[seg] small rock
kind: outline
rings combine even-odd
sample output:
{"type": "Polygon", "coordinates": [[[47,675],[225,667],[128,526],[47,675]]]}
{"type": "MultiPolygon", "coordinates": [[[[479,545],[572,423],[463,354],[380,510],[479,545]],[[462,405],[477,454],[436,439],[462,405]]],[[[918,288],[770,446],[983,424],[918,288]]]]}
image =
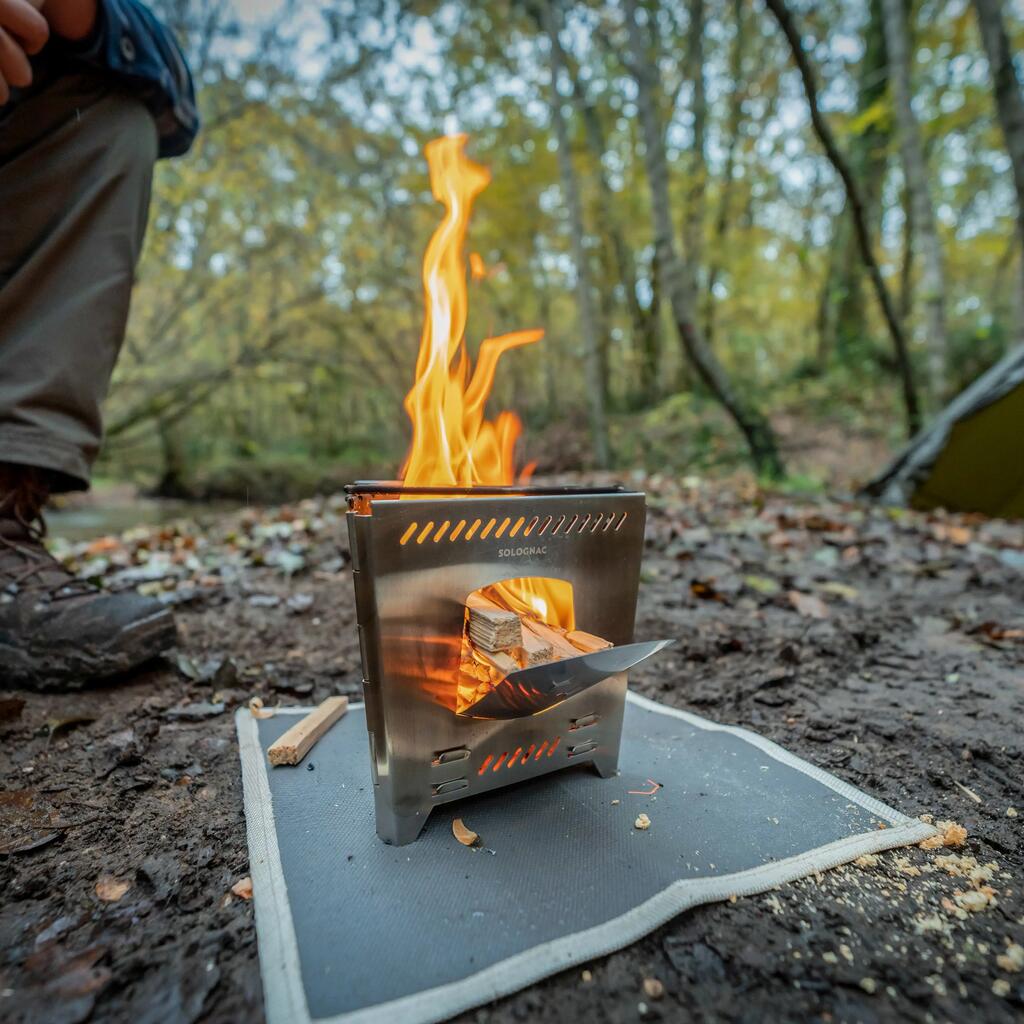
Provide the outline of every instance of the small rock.
{"type": "Polygon", "coordinates": [[[251,607],[258,608],[276,608],[281,602],[280,596],[271,594],[254,594],[248,598],[248,603],[251,607]]]}
{"type": "Polygon", "coordinates": [[[862,990],[868,994],[874,994],[877,989],[877,982],[874,978],[866,977],[860,980],[859,985],[862,990]]]}
{"type": "Polygon", "coordinates": [[[297,593],[289,597],[286,603],[288,612],[294,615],[298,615],[303,614],[311,609],[314,603],[314,599],[311,594],[303,593],[297,593]]]}
{"type": "Polygon", "coordinates": [[[1006,816],[1010,818],[1015,818],[1018,816],[1018,812],[1015,807],[1009,806],[1006,811],[1006,816]]]}
{"type": "Polygon", "coordinates": [[[991,990],[997,997],[1004,998],[1010,994],[1011,988],[1010,983],[1005,979],[996,979],[992,984],[991,990]]]}
{"type": "Polygon", "coordinates": [[[650,828],[651,820],[648,815],[644,813],[640,813],[636,819],[634,825],[635,829],[640,830],[646,830],[650,828]]]}
{"type": "Polygon", "coordinates": [[[581,973],[581,979],[583,983],[588,984],[593,981],[593,977],[592,972],[588,969],[584,969],[581,973]]]}

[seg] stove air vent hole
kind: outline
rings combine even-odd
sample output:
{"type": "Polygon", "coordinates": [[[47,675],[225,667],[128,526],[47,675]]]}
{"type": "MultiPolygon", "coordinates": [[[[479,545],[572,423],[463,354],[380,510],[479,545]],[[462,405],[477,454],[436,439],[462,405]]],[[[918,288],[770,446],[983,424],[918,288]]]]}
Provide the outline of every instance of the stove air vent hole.
{"type": "Polygon", "coordinates": [[[538,761],[543,756],[551,757],[559,746],[561,737],[557,736],[552,740],[544,740],[538,744],[531,744],[527,747],[519,746],[510,754],[507,750],[498,755],[488,754],[478,769],[478,775],[483,775],[488,771],[497,772],[503,768],[509,769],[519,765],[525,765],[531,760],[538,761]]]}
{"type": "Polygon", "coordinates": [[[566,536],[571,534],[616,532],[622,528],[628,516],[626,511],[617,517],[614,513],[574,514],[571,518],[564,514],[556,519],[552,516],[520,516],[513,521],[512,517],[468,520],[460,519],[454,523],[447,519],[442,522],[411,522],[399,539],[399,546],[405,546],[410,543],[421,545],[430,540],[434,543],[464,541],[480,539],[523,536],[529,538],[535,531],[538,536],[566,536]]]}

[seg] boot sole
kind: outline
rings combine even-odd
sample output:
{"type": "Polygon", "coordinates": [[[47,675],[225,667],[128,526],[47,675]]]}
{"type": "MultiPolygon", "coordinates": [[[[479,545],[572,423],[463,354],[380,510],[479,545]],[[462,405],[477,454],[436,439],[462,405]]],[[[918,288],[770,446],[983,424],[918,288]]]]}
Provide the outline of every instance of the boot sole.
{"type": "Polygon", "coordinates": [[[135,622],[112,635],[104,645],[84,645],[76,649],[67,649],[56,654],[0,644],[0,687],[20,687],[41,691],[57,690],[66,691],[83,689],[95,682],[131,672],[176,646],[177,634],[173,615],[169,609],[161,609],[153,614],[135,622]]]}

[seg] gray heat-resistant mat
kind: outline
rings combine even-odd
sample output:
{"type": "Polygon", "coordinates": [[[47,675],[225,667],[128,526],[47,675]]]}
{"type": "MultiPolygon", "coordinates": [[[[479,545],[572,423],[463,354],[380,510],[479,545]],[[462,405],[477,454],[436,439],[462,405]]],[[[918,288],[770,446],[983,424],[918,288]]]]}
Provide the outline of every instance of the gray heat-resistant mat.
{"type": "Polygon", "coordinates": [[[242,710],[237,717],[259,950],[267,1016],[271,1024],[327,1020],[357,1024],[434,1022],[505,995],[550,974],[626,946],[691,905],[752,893],[876,851],[919,841],[934,831],[749,732],[713,723],[629,694],[618,777],[604,781],[582,766],[434,810],[419,840],[405,847],[386,847],[375,835],[363,708],[355,705],[298,767],[269,769],[264,752],[304,708],[258,721],[242,710]],[[451,822],[457,815],[481,835],[482,849],[463,848],[452,836],[451,822]],[[646,832],[632,827],[640,811],[653,822],[646,832]]]}

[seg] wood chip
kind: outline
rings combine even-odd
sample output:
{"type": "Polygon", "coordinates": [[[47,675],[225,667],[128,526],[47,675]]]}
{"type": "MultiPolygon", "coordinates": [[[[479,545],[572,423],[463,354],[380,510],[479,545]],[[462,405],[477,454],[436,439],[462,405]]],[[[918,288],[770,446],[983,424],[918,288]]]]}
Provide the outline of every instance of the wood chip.
{"type": "Polygon", "coordinates": [[[109,875],[102,875],[95,884],[95,892],[97,897],[104,902],[117,902],[132,888],[129,882],[121,880],[109,875]]]}
{"type": "Polygon", "coordinates": [[[231,892],[235,895],[243,899],[250,900],[253,895],[253,889],[251,877],[245,876],[237,881],[232,887],[231,892]]]}
{"type": "Polygon", "coordinates": [[[665,992],[664,985],[659,979],[652,977],[648,977],[643,979],[642,985],[643,991],[646,997],[652,1000],[659,1000],[664,996],[665,992]]]}
{"type": "Polygon", "coordinates": [[[316,709],[291,728],[268,748],[268,758],[273,766],[298,764],[332,725],[346,713],[348,705],[348,697],[336,696],[327,699],[316,709]]]}
{"type": "Polygon", "coordinates": [[[965,828],[957,823],[950,821],[941,821],[935,824],[940,834],[927,838],[918,844],[921,849],[931,850],[946,847],[958,847],[964,845],[968,836],[965,828]]]}
{"type": "Polygon", "coordinates": [[[464,846],[471,847],[479,844],[480,840],[479,835],[467,827],[461,818],[455,818],[452,824],[452,831],[455,838],[464,846]]]}
{"type": "Polygon", "coordinates": [[[255,695],[249,702],[249,709],[252,716],[258,719],[264,719],[274,717],[275,713],[274,709],[265,709],[263,699],[255,695]]]}

